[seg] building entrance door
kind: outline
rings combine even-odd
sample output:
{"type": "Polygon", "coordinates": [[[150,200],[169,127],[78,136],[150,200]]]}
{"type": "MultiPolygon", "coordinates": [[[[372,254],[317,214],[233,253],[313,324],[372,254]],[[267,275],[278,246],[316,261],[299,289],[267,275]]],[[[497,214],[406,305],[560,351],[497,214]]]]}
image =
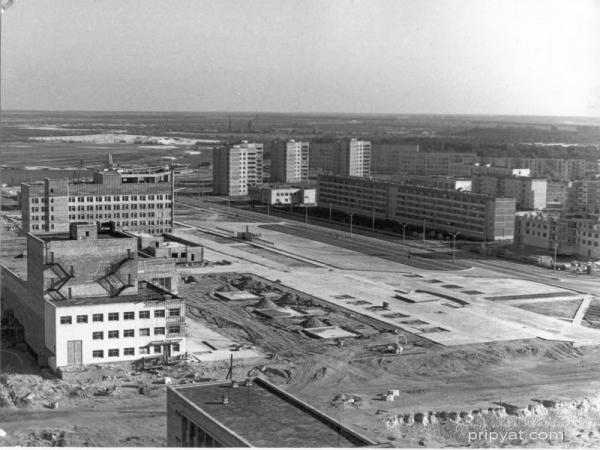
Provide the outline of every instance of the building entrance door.
{"type": "Polygon", "coordinates": [[[71,366],[74,365],[82,365],[82,340],[74,340],[72,341],[67,341],[67,345],[68,359],[67,363],[71,366]]]}

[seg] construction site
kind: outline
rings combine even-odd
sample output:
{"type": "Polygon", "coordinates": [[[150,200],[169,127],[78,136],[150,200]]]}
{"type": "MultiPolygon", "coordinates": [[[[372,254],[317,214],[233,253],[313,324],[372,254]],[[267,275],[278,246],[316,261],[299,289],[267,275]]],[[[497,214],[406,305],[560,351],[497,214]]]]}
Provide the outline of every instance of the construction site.
{"type": "MultiPolygon", "coordinates": [[[[412,257],[409,262],[399,240],[383,241],[367,236],[333,232],[323,227],[307,226],[206,203],[186,203],[178,203],[174,237],[202,248],[203,261],[193,264],[178,264],[179,295],[186,303],[187,357],[173,364],[139,368],[126,365],[91,365],[75,375],[58,378],[38,366],[22,344],[11,348],[3,340],[0,421],[6,434],[2,445],[164,446],[166,421],[164,411],[166,385],[232,378],[259,377],[275,384],[377,442],[395,447],[440,446],[486,446],[484,439],[470,440],[471,432],[486,429],[501,431],[544,427],[556,431],[543,445],[597,445],[600,441],[598,425],[600,360],[597,279],[561,278],[525,272],[518,264],[506,267],[462,253],[455,271],[446,260],[436,266],[437,259],[427,257],[438,244],[410,242],[412,257]]],[[[2,263],[17,271],[27,257],[24,242],[16,237],[14,218],[3,218],[10,245],[3,246],[2,263]]],[[[528,439],[511,441],[515,445],[529,445],[528,439]]]]}

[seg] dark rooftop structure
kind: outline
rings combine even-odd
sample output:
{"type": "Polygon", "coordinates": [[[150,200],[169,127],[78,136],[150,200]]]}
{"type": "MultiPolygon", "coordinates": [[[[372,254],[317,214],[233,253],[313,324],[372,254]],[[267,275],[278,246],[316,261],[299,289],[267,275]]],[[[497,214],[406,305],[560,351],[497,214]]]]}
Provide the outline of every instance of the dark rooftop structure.
{"type": "Polygon", "coordinates": [[[167,446],[282,447],[351,447],[376,445],[377,444],[295,397],[259,377],[242,382],[228,381],[209,382],[191,385],[169,386],[168,393],[167,446]]]}

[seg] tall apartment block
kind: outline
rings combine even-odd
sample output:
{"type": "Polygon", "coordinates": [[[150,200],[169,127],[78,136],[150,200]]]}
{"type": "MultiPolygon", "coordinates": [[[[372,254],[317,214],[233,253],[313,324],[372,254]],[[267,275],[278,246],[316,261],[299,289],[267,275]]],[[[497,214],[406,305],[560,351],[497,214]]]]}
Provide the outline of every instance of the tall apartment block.
{"type": "Polygon", "coordinates": [[[261,185],[263,181],[263,143],[249,143],[243,140],[241,143],[223,148],[213,150],[213,190],[215,194],[233,196],[241,196],[248,195],[248,186],[254,186],[261,185]]]}
{"type": "Polygon", "coordinates": [[[160,234],[172,231],[174,216],[174,180],[172,172],[162,167],[157,168],[108,170],[94,173],[92,183],[76,183],[63,179],[46,179],[38,183],[21,183],[22,230],[24,234],[31,232],[38,234],[43,233],[68,232],[70,224],[76,222],[95,222],[103,224],[114,222],[117,230],[145,232],[152,234],[160,234]]]}
{"type": "Polygon", "coordinates": [[[354,139],[339,141],[336,146],[333,162],[333,173],[341,175],[363,177],[369,177],[371,174],[371,142],[354,139]]]}
{"type": "Polygon", "coordinates": [[[419,226],[425,222],[427,228],[453,233],[458,232],[463,237],[485,240],[513,240],[514,228],[515,204],[514,198],[496,198],[491,196],[453,190],[445,190],[422,186],[381,181],[355,177],[333,176],[321,176],[318,180],[318,203],[325,207],[329,206],[335,210],[366,216],[392,220],[401,223],[407,223],[419,226]]]}
{"type": "Polygon", "coordinates": [[[178,276],[175,270],[175,261],[170,258],[152,258],[138,251],[137,237],[113,230],[99,232],[96,224],[71,223],[68,232],[35,235],[31,232],[27,236],[27,273],[25,277],[2,266],[1,277],[2,313],[9,335],[18,341],[24,341],[37,356],[40,363],[60,370],[95,363],[113,363],[155,356],[170,358],[185,354],[185,304],[177,295],[178,276]]]}
{"type": "Polygon", "coordinates": [[[308,180],[309,168],[309,143],[292,140],[286,141],[276,141],[273,145],[271,153],[271,182],[294,183],[308,180]]]}
{"type": "Polygon", "coordinates": [[[587,179],[581,180],[573,181],[567,189],[566,202],[567,210],[571,212],[578,212],[592,214],[596,214],[600,213],[600,179],[587,179]]]}

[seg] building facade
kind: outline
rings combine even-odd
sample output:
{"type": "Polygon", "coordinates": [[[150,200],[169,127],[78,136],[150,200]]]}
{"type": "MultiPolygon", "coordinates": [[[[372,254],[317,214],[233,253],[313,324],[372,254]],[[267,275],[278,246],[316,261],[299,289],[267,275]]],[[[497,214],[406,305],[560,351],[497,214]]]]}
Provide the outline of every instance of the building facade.
{"type": "Polygon", "coordinates": [[[511,198],[496,198],[481,194],[451,190],[445,190],[415,185],[386,182],[364,178],[335,176],[320,176],[318,186],[318,203],[324,207],[329,206],[335,210],[404,223],[415,225],[424,225],[429,229],[433,229],[450,233],[460,233],[462,237],[483,240],[513,240],[514,229],[515,200],[511,198]]]}
{"type": "Polygon", "coordinates": [[[537,179],[524,176],[487,174],[473,173],[472,180],[472,192],[489,195],[496,197],[513,197],[516,201],[516,208],[519,210],[527,210],[544,209],[547,204],[547,179],[537,179]]]}
{"type": "Polygon", "coordinates": [[[22,183],[21,189],[22,228],[23,234],[31,232],[38,234],[45,233],[68,232],[71,223],[84,221],[103,223],[114,222],[117,230],[146,232],[153,234],[160,234],[172,231],[174,216],[174,181],[172,172],[161,168],[151,168],[126,171],[118,170],[95,172],[92,183],[74,183],[64,179],[45,179],[40,183],[22,183]]]}
{"type": "Polygon", "coordinates": [[[241,143],[223,148],[213,150],[213,192],[218,195],[237,196],[243,196],[248,195],[248,186],[254,186],[262,184],[263,180],[263,143],[250,143],[246,141],[242,141],[241,143]]]}
{"type": "Polygon", "coordinates": [[[185,304],[176,294],[178,282],[173,260],[144,258],[137,252],[137,238],[115,231],[97,233],[97,224],[84,224],[72,223],[69,232],[27,236],[27,278],[2,267],[2,316],[16,329],[20,329],[24,341],[37,356],[40,363],[53,369],[75,367],[93,363],[111,363],[136,360],[148,356],[175,357],[185,353],[185,304]]]}
{"type": "Polygon", "coordinates": [[[249,188],[249,194],[252,200],[261,203],[276,206],[294,205],[295,206],[316,206],[316,188],[312,187],[294,186],[270,186],[264,185],[262,186],[249,188]]]}
{"type": "Polygon", "coordinates": [[[295,183],[307,181],[309,176],[309,143],[300,141],[289,140],[287,141],[276,141],[273,145],[271,152],[271,171],[270,173],[272,182],[291,183],[295,183]]]}
{"type": "Polygon", "coordinates": [[[600,179],[586,179],[582,180],[573,181],[567,189],[566,198],[566,209],[571,212],[591,214],[596,214],[600,213],[600,179]]]}
{"type": "Polygon", "coordinates": [[[369,177],[371,174],[371,142],[352,138],[354,139],[340,141],[337,143],[336,150],[334,157],[334,164],[333,173],[348,176],[369,177]]]}

